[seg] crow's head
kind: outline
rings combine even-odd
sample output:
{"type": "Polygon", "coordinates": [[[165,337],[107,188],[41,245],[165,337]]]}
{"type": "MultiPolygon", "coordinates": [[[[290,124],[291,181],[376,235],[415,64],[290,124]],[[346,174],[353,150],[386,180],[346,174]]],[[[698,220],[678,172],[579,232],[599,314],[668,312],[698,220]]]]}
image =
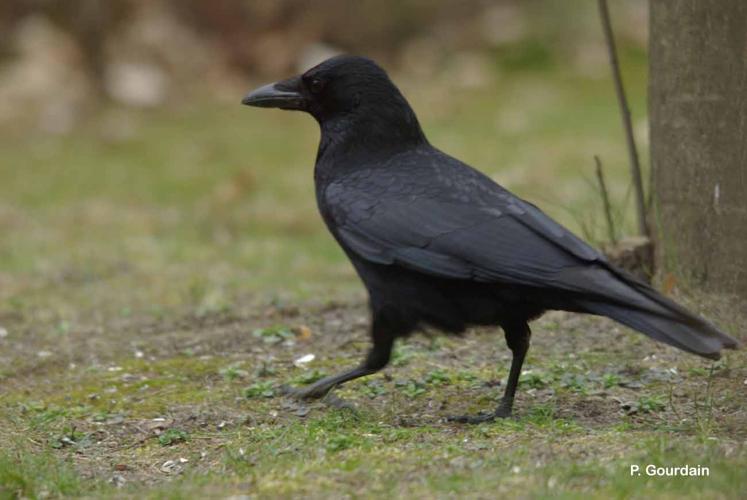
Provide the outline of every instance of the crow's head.
{"type": "Polygon", "coordinates": [[[388,127],[403,132],[405,128],[412,130],[419,137],[423,137],[419,125],[410,106],[383,69],[370,59],[356,56],[341,55],[329,59],[310,69],[301,75],[261,87],[248,94],[241,102],[246,105],[304,111],[313,115],[322,126],[331,122],[344,121],[347,125],[367,123],[372,126],[388,127]]]}

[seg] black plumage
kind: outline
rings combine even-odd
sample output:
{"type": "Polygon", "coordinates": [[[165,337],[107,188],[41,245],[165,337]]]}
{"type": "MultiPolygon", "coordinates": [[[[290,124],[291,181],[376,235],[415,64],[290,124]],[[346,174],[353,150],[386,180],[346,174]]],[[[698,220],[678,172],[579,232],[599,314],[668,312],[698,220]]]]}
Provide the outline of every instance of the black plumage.
{"type": "Polygon", "coordinates": [[[514,357],[504,398],[494,413],[462,420],[477,421],[510,415],[520,370],[529,345],[530,330],[527,323],[547,310],[562,310],[608,316],[659,341],[708,358],[718,359],[722,348],[736,348],[736,341],[710,324],[609,263],[604,256],[532,205],[507,191],[485,175],[430,145],[408,103],[380,66],[364,57],[340,56],[328,60],[300,76],[260,88],[244,98],[244,104],[307,111],[320,123],[321,137],[314,174],[319,209],[327,227],[348,256],[369,292],[373,345],[366,360],[355,369],[319,381],[295,394],[302,397],[321,397],[338,384],[380,370],[388,363],[394,340],[426,325],[457,334],[470,325],[500,325],[514,357]]]}

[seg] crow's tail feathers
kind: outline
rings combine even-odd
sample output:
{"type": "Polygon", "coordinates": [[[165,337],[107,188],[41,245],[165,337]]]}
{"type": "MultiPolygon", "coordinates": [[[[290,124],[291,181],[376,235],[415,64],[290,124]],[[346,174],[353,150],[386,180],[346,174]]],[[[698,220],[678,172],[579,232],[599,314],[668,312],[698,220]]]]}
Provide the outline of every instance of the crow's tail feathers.
{"type": "MultiPolygon", "coordinates": [[[[692,353],[711,359],[720,359],[722,348],[735,349],[739,346],[736,340],[713,325],[665,297],[648,285],[616,269],[603,270],[607,277],[594,295],[586,295],[574,302],[585,312],[609,317],[654,339],[692,353]]],[[[602,278],[597,274],[596,279],[602,278]]]]}

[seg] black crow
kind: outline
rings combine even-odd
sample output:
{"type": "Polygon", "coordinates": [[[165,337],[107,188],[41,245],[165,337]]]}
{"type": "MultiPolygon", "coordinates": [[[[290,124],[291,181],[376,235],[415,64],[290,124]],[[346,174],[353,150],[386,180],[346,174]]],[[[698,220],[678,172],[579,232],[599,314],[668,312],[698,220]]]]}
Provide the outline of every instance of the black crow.
{"type": "Polygon", "coordinates": [[[383,69],[367,57],[336,56],[295,77],[259,88],[246,96],[242,102],[247,105],[305,111],[317,120],[322,131],[314,172],[318,208],[328,228],[347,255],[368,291],[373,345],[361,366],[323,379],[293,394],[303,398],[319,398],[344,382],[379,371],[387,365],[395,339],[406,336],[420,327],[431,326],[455,334],[472,325],[500,325],[513,356],[504,396],[493,413],[456,419],[473,423],[510,415],[521,368],[530,343],[529,322],[548,310],[561,310],[607,316],[656,340],[711,359],[718,359],[723,348],[737,348],[736,340],[608,262],[604,256],[528,202],[516,196],[480,172],[430,145],[411,107],[383,69]]]}

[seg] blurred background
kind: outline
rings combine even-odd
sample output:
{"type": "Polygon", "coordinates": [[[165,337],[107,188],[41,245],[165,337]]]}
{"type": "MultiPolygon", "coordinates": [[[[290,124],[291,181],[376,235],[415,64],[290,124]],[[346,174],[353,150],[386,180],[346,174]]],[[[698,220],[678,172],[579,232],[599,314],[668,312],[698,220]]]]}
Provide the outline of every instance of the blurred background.
{"type": "MultiPolygon", "coordinates": [[[[371,56],[387,69],[413,105],[432,143],[492,176],[595,243],[604,238],[602,207],[594,179],[593,155],[600,155],[606,171],[619,234],[630,230],[634,222],[624,140],[596,6],[592,0],[468,0],[256,1],[242,0],[6,0],[0,3],[0,320],[32,310],[37,322],[82,321],[100,316],[150,314],[185,308],[199,314],[226,310],[260,296],[274,301],[307,297],[333,298],[361,292],[354,273],[320,221],[314,202],[312,171],[318,136],[317,124],[305,114],[242,107],[238,101],[254,86],[301,71],[339,51],[371,56]]],[[[644,165],[647,161],[646,78],[647,4],[644,0],[610,2],[622,67],[644,165]]]]}

